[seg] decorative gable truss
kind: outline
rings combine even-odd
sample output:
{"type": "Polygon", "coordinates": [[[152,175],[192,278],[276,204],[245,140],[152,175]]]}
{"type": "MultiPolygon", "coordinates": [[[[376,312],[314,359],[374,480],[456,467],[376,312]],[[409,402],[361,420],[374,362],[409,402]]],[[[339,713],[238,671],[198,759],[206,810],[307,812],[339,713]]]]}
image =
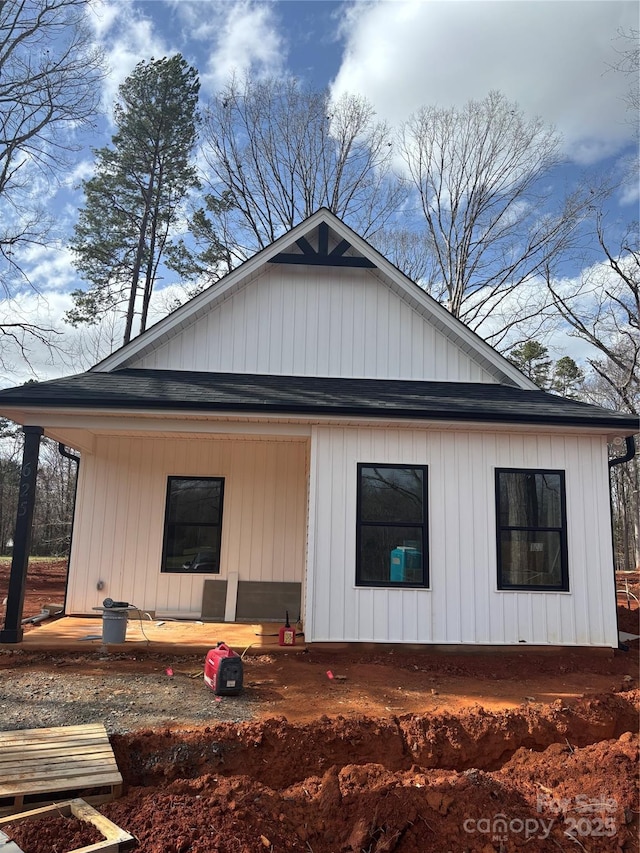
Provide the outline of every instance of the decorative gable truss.
{"type": "Polygon", "coordinates": [[[318,227],[317,234],[317,242],[318,246],[316,250],[305,236],[299,237],[295,242],[301,252],[280,252],[270,259],[268,263],[296,264],[335,267],[370,268],[375,268],[376,264],[369,258],[359,255],[345,254],[354,247],[347,239],[341,239],[333,248],[329,249],[329,227],[327,221],[321,221],[318,227]]]}

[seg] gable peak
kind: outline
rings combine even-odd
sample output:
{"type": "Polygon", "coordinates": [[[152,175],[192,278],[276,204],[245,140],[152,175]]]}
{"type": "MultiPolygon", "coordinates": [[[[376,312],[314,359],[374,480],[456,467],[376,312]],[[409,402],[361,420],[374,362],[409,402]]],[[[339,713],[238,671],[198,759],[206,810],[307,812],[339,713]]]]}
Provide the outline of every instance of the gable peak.
{"type": "Polygon", "coordinates": [[[307,228],[301,233],[294,229],[292,241],[282,250],[268,259],[268,263],[277,264],[309,265],[331,267],[375,268],[375,263],[355,250],[351,241],[336,230],[336,225],[340,221],[323,207],[306,221],[307,228]]]}

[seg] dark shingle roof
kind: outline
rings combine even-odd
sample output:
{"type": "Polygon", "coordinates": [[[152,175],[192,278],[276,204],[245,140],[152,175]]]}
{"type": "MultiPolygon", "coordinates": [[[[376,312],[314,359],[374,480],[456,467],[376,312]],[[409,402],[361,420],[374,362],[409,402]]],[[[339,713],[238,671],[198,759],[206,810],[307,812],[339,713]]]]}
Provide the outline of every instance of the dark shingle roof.
{"type": "Polygon", "coordinates": [[[570,400],[541,391],[532,391],[496,384],[238,374],[141,369],[123,369],[110,372],[90,372],[50,381],[0,391],[0,411],[8,407],[29,407],[82,409],[173,410],[212,412],[228,411],[249,414],[291,414],[424,419],[540,424],[616,428],[626,431],[639,429],[638,417],[570,400]]]}

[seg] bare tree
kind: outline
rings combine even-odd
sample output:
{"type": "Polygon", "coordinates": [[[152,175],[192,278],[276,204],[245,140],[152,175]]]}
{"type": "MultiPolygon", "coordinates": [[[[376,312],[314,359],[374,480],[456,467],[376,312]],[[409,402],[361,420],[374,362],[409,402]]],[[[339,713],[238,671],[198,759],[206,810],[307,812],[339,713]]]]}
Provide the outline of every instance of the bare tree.
{"type": "Polygon", "coordinates": [[[616,51],[618,58],[614,63],[609,66],[610,70],[623,74],[629,79],[629,86],[626,97],[628,109],[634,114],[632,120],[637,127],[640,108],[640,30],[636,28],[619,29],[617,40],[619,45],[616,51]]]}
{"type": "Polygon", "coordinates": [[[293,79],[257,81],[248,79],[241,83],[233,79],[211,104],[207,113],[204,151],[211,175],[211,187],[214,194],[226,197],[232,204],[221,215],[215,229],[224,243],[231,237],[236,245],[236,260],[267,245],[320,207],[325,206],[367,238],[375,234],[397,210],[401,194],[399,183],[391,174],[392,141],[387,126],[376,120],[371,105],[363,98],[347,95],[332,103],[327,91],[313,91],[293,79]]]}
{"type": "MultiPolygon", "coordinates": [[[[610,472],[611,500],[613,523],[615,561],[616,569],[629,570],[640,567],[640,456],[637,452],[635,457],[629,462],[613,467],[610,472]]],[[[632,394],[630,407],[625,402],[616,388],[624,386],[627,370],[621,370],[617,365],[605,358],[599,362],[600,370],[592,372],[581,387],[580,397],[585,401],[611,409],[627,408],[638,413],[640,409],[640,389],[636,384],[635,393],[630,389],[625,389],[625,398],[632,394]]],[[[625,443],[619,439],[610,448],[610,454],[613,459],[625,451],[625,443]]],[[[640,449],[636,437],[636,450],[640,449]]]]}
{"type": "Polygon", "coordinates": [[[371,242],[380,252],[409,278],[430,292],[435,283],[433,277],[433,267],[431,260],[430,238],[424,229],[420,230],[411,230],[407,228],[390,226],[384,228],[377,232],[371,242]]]}
{"type": "MultiPolygon", "coordinates": [[[[483,101],[469,101],[463,109],[426,106],[406,122],[401,131],[401,149],[426,227],[431,268],[427,278],[430,293],[473,330],[479,330],[494,346],[500,343],[515,320],[512,308],[507,308],[505,320],[496,325],[495,319],[523,283],[531,282],[552,261],[569,248],[592,200],[579,192],[568,196],[559,210],[550,207],[550,193],[540,182],[560,161],[560,136],[538,118],[529,119],[499,92],[492,92],[483,101]],[[493,327],[486,325],[487,315],[492,314],[493,327]]],[[[537,318],[542,307],[531,291],[526,297],[518,296],[517,320],[537,318]]]]}
{"type": "Polygon", "coordinates": [[[66,165],[69,152],[74,149],[74,134],[78,127],[89,122],[97,110],[100,93],[97,85],[102,73],[102,55],[93,45],[86,22],[89,0],[6,0],[0,3],[0,215],[0,253],[5,269],[0,269],[0,283],[8,289],[7,275],[20,270],[19,250],[26,245],[43,242],[49,224],[36,202],[33,184],[40,174],[48,180],[66,165]]]}
{"type": "MultiPolygon", "coordinates": [[[[77,148],[75,136],[79,128],[89,123],[98,108],[100,95],[98,83],[102,74],[102,55],[92,43],[86,16],[90,8],[90,0],[3,0],[0,4],[0,289],[8,299],[29,283],[24,264],[24,252],[35,245],[45,245],[52,240],[53,221],[40,202],[45,189],[68,163],[68,155],[77,148]]],[[[50,329],[14,317],[11,323],[0,318],[0,363],[5,364],[4,354],[15,347],[26,358],[31,343],[50,343],[50,329]]]]}
{"type": "Polygon", "coordinates": [[[594,357],[587,359],[595,373],[613,389],[617,398],[615,407],[637,414],[640,410],[640,239],[637,222],[628,228],[617,250],[612,249],[606,238],[602,216],[598,215],[596,227],[598,241],[603,253],[604,262],[592,266],[583,271],[580,285],[567,292],[548,270],[546,278],[555,309],[572,330],[571,334],[590,344],[594,349],[594,357]]]}

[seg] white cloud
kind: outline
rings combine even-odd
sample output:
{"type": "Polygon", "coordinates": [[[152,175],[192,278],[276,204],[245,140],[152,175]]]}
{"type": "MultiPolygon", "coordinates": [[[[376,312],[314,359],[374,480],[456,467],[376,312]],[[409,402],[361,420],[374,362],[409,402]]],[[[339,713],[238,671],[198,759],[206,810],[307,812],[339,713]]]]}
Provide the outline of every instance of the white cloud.
{"type": "Polygon", "coordinates": [[[97,40],[105,52],[106,63],[109,72],[103,83],[103,110],[110,115],[120,85],[140,61],[171,55],[178,52],[178,48],[171,45],[158,32],[152,19],[143,13],[144,5],[118,0],[102,0],[97,4],[102,14],[101,26],[95,29],[97,40]]]}
{"type": "Polygon", "coordinates": [[[45,380],[73,372],[63,350],[64,340],[62,316],[71,306],[71,296],[65,293],[50,293],[46,297],[34,291],[25,291],[14,298],[0,300],[0,325],[7,324],[27,323],[35,328],[35,334],[23,332],[17,326],[9,327],[5,325],[4,333],[0,341],[0,387],[8,387],[23,383],[29,379],[45,380]]]}
{"type": "Polygon", "coordinates": [[[83,181],[92,177],[95,170],[95,164],[93,159],[83,159],[75,163],[71,169],[64,174],[62,181],[62,185],[68,189],[74,190],[80,186],[83,181]]]}
{"type": "Polygon", "coordinates": [[[214,25],[199,30],[200,37],[212,38],[214,45],[208,57],[206,69],[201,75],[202,89],[209,93],[219,91],[233,73],[240,76],[250,73],[258,77],[282,71],[286,57],[284,44],[278,32],[276,19],[270,4],[252,2],[248,0],[238,0],[214,6],[219,11],[214,25]]]}
{"type": "Polygon", "coordinates": [[[72,255],[69,249],[65,246],[50,244],[46,245],[32,244],[21,253],[20,262],[27,274],[34,290],[41,294],[46,294],[68,290],[78,287],[79,282],[76,273],[72,265],[72,255]]]}
{"type": "Polygon", "coordinates": [[[93,30],[97,39],[102,39],[109,31],[112,28],[122,9],[122,3],[117,4],[106,0],[91,0],[89,7],[90,13],[88,17],[89,23],[93,30]]]}
{"type": "Polygon", "coordinates": [[[580,0],[573,2],[545,2],[541,0],[511,0],[504,2],[461,0],[391,0],[387,2],[357,3],[347,8],[342,30],[346,42],[342,65],[333,83],[334,95],[348,90],[368,96],[382,117],[397,123],[424,104],[461,105],[472,98],[481,99],[492,89],[502,90],[510,100],[516,100],[529,116],[538,115],[562,131],[568,151],[574,160],[586,166],[616,152],[632,138],[625,100],[629,79],[609,69],[617,61],[618,30],[637,27],[637,4],[623,0],[580,0]]]}

